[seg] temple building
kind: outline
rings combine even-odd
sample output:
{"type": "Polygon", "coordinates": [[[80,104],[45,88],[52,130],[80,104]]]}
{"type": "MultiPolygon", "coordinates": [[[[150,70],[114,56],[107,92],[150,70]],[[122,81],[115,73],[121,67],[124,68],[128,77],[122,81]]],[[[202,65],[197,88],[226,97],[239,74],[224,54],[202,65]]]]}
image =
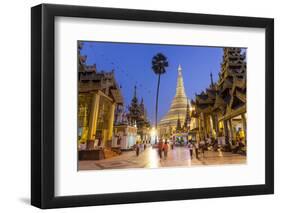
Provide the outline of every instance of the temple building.
{"type": "Polygon", "coordinates": [[[128,117],[128,112],[125,111],[125,109],[124,105],[118,105],[115,111],[114,130],[112,143],[112,147],[114,148],[118,148],[121,150],[127,150],[132,149],[135,144],[136,144],[137,138],[137,126],[129,122],[128,117]]]}
{"type": "Polygon", "coordinates": [[[134,90],[134,95],[131,101],[131,103],[129,107],[128,106],[128,111],[127,118],[128,116],[128,121],[131,125],[135,125],[137,128],[138,139],[144,141],[144,140],[147,141],[149,140],[149,133],[150,123],[148,122],[146,110],[144,105],[144,101],[142,97],[140,104],[137,97],[137,88],[135,85],[134,90]]]}
{"type": "Polygon", "coordinates": [[[137,96],[137,88],[135,85],[134,90],[134,94],[130,104],[126,112],[124,105],[120,105],[116,108],[115,113],[113,140],[112,147],[114,148],[118,148],[122,150],[128,150],[133,148],[137,141],[149,142],[150,138],[149,129],[150,131],[150,125],[147,118],[147,115],[143,98],[139,103],[137,96]]]}
{"type": "Polygon", "coordinates": [[[107,72],[103,71],[98,72],[95,65],[85,65],[85,57],[79,54],[78,85],[78,145],[85,145],[84,149],[91,150],[103,147],[110,147],[112,142],[113,129],[115,109],[118,105],[123,105],[123,97],[114,76],[114,71],[107,72]]]}
{"type": "Polygon", "coordinates": [[[196,96],[195,101],[192,102],[192,106],[196,109],[192,114],[192,117],[196,118],[198,123],[198,137],[202,138],[212,138],[217,139],[220,144],[235,144],[237,140],[242,140],[243,143],[246,143],[246,119],[247,115],[246,110],[246,58],[245,51],[243,54],[240,48],[223,48],[223,59],[221,65],[221,69],[219,73],[219,79],[215,84],[211,75],[211,82],[209,87],[196,96]]]}
{"type": "Polygon", "coordinates": [[[158,133],[161,138],[169,138],[175,133],[177,133],[185,131],[187,132],[190,124],[190,112],[189,108],[190,106],[189,101],[185,93],[185,91],[182,73],[182,69],[180,65],[178,67],[178,73],[176,89],[176,93],[172,102],[170,106],[170,108],[166,115],[161,119],[158,128],[158,133]]]}

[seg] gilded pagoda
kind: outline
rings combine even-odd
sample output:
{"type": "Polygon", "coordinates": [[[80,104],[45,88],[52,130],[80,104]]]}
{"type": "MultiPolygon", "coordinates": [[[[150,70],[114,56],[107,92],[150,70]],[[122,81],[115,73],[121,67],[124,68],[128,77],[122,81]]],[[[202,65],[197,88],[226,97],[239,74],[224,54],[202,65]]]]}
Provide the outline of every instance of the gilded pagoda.
{"type": "Polygon", "coordinates": [[[165,116],[160,120],[159,127],[159,131],[160,137],[167,137],[169,138],[174,133],[178,132],[183,131],[185,127],[189,124],[190,119],[189,115],[189,101],[187,96],[186,95],[185,91],[181,65],[179,65],[178,68],[177,84],[176,89],[176,93],[172,102],[169,110],[165,116]]]}

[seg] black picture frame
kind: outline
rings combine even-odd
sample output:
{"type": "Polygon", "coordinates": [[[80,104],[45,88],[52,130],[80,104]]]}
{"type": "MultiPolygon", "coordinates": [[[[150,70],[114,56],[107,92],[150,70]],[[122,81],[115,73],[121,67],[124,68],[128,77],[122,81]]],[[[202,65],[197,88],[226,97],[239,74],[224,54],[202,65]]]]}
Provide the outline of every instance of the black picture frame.
{"type": "Polygon", "coordinates": [[[172,12],[106,8],[98,7],[74,6],[42,4],[31,8],[31,125],[31,204],[37,207],[45,209],[50,208],[85,206],[130,203],[164,201],[175,200],[237,196],[268,194],[274,193],[274,20],[269,18],[262,18],[231,16],[186,13],[172,12]],[[55,17],[68,17],[93,18],[119,20],[126,20],[152,22],[158,22],[191,24],[261,28],[265,29],[266,34],[265,65],[266,104],[265,109],[266,120],[265,129],[265,184],[258,185],[230,186],[210,188],[186,189],[121,193],[65,196],[57,197],[54,195],[55,183],[54,159],[55,109],[54,61],[55,57],[54,30],[54,25],[55,17]]]}

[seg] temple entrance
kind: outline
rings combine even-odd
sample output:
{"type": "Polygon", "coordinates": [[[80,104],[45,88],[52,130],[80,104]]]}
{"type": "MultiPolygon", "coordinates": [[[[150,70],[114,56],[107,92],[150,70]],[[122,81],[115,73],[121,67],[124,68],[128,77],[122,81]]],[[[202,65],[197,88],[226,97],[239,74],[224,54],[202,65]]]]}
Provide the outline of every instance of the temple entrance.
{"type": "Polygon", "coordinates": [[[91,102],[92,98],[90,94],[82,94],[84,95],[79,95],[79,102],[80,104],[78,110],[78,142],[80,146],[81,144],[81,149],[85,149],[88,140],[89,128],[89,123],[90,111],[92,107],[91,102]]]}
{"type": "Polygon", "coordinates": [[[177,134],[173,134],[172,139],[172,141],[178,144],[183,145],[187,143],[189,139],[189,134],[187,133],[175,133],[177,134]]]}
{"type": "Polygon", "coordinates": [[[109,126],[110,112],[111,104],[109,100],[105,97],[101,96],[100,98],[99,109],[98,113],[97,126],[96,133],[99,133],[95,135],[97,140],[101,141],[101,146],[104,146],[111,145],[107,143],[109,139],[108,135],[109,133],[109,126]]]}
{"type": "Polygon", "coordinates": [[[240,115],[238,116],[237,116],[233,118],[232,119],[232,124],[233,138],[236,142],[241,140],[244,145],[246,143],[245,132],[246,132],[245,128],[243,124],[243,119],[241,115],[240,115]]]}

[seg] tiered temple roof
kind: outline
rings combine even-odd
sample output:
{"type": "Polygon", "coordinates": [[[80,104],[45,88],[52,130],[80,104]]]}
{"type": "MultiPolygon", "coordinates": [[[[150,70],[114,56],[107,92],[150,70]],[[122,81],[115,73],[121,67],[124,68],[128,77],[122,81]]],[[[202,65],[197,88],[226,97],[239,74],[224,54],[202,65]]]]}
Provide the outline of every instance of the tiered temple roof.
{"type": "Polygon", "coordinates": [[[246,68],[245,53],[241,53],[241,48],[224,48],[223,53],[223,61],[221,64],[221,69],[219,74],[219,78],[218,83],[214,84],[211,78],[211,85],[204,91],[200,94],[196,95],[194,104],[198,112],[209,113],[213,111],[220,111],[223,115],[237,109],[242,107],[246,107],[246,68]]]}
{"type": "MultiPolygon", "coordinates": [[[[124,100],[119,86],[115,78],[114,71],[115,70],[113,70],[109,72],[101,71],[97,71],[96,65],[95,64],[91,65],[86,64],[84,60],[79,60],[78,79],[78,84],[79,92],[82,93],[100,90],[101,91],[106,95],[111,98],[112,98],[115,103],[119,104],[123,104],[123,100],[124,100]]],[[[84,57],[79,54],[79,58],[83,58],[84,57]]]]}
{"type": "Polygon", "coordinates": [[[143,136],[146,128],[150,126],[149,122],[146,115],[146,111],[143,99],[139,102],[137,96],[137,88],[135,85],[134,90],[134,95],[131,101],[131,103],[129,107],[128,108],[128,112],[127,116],[129,123],[134,124],[136,124],[138,133],[139,134],[142,136],[143,136]]]}

